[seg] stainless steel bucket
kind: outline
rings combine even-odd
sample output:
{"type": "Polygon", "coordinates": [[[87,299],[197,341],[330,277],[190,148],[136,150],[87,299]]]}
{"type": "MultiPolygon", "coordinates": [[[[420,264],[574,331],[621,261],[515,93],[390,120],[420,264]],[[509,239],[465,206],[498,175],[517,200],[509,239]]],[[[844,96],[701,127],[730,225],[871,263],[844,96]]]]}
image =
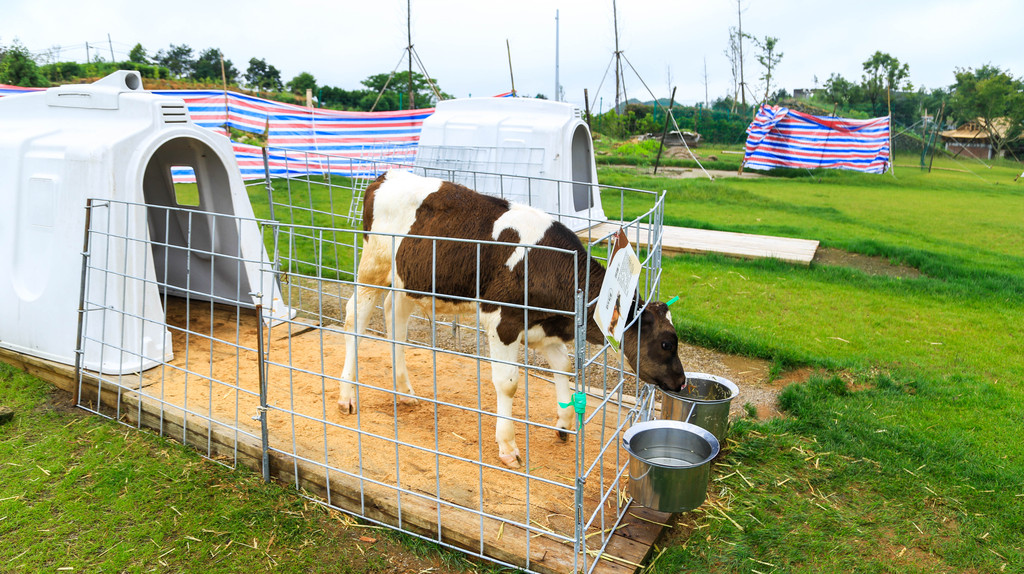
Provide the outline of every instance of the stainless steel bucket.
{"type": "Polygon", "coordinates": [[[682,392],[662,391],[661,419],[688,422],[710,431],[720,443],[724,441],[728,427],[728,420],[731,402],[739,393],[737,385],[727,379],[713,375],[701,373],[687,373],[687,386],[682,392]]]}
{"type": "Polygon", "coordinates": [[[677,421],[654,420],[634,424],[623,434],[623,447],[630,454],[629,471],[629,493],[637,504],[660,511],[672,513],[691,510],[700,506],[705,501],[709,477],[710,461],[718,454],[720,447],[716,438],[708,431],[695,425],[677,421]]]}

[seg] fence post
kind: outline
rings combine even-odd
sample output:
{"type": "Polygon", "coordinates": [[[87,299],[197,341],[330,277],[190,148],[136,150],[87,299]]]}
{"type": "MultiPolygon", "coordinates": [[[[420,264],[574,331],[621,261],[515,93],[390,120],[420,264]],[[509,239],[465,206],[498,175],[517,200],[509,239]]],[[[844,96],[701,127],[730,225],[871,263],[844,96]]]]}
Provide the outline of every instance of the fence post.
{"type": "Polygon", "coordinates": [[[269,155],[267,146],[263,146],[262,149],[263,162],[265,171],[265,186],[268,197],[268,201],[270,212],[270,219],[275,221],[274,211],[273,190],[271,181],[271,177],[269,165],[269,155]]]}
{"type": "Polygon", "coordinates": [[[577,414],[576,443],[576,473],[574,506],[575,510],[575,539],[574,544],[575,560],[579,559],[581,551],[583,555],[583,570],[586,571],[586,540],[584,534],[584,489],[586,478],[583,474],[585,466],[583,458],[584,448],[585,390],[585,379],[587,315],[586,310],[587,302],[584,294],[584,290],[577,288],[575,300],[575,312],[576,316],[575,327],[574,353],[575,375],[575,390],[572,403],[577,414]]]}
{"type": "MultiPolygon", "coordinates": [[[[256,304],[257,328],[259,392],[259,404],[257,408],[258,414],[252,419],[261,421],[261,429],[262,473],[265,482],[270,483],[269,454],[269,435],[267,415],[267,384],[264,339],[264,323],[262,311],[262,304],[256,304]]],[[[257,294],[258,300],[262,300],[262,294],[257,294]]]]}
{"type": "MultiPolygon", "coordinates": [[[[85,315],[85,296],[88,265],[90,255],[89,250],[89,236],[93,204],[93,198],[87,198],[82,255],[82,264],[80,284],[80,294],[79,298],[75,361],[75,378],[74,405],[78,406],[81,396],[81,371],[84,354],[83,328],[85,315]]],[[[97,411],[100,405],[97,401],[97,411]]]]}

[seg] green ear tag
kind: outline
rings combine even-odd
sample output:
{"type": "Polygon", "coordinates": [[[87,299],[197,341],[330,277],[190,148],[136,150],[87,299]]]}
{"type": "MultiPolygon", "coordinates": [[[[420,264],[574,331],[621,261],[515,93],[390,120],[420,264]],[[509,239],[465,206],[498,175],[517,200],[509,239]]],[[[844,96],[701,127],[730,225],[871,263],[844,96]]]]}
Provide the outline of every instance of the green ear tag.
{"type": "Polygon", "coordinates": [[[675,296],[668,301],[666,302],[666,306],[671,306],[671,305],[679,300],[679,295],[675,296]]]}

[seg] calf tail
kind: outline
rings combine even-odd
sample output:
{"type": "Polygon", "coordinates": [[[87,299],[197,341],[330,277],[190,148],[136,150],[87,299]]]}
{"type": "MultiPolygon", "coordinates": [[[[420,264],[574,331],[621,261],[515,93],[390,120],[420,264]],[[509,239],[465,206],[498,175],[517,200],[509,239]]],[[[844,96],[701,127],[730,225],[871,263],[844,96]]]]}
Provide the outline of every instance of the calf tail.
{"type": "Polygon", "coordinates": [[[373,222],[373,215],[374,193],[385,181],[387,172],[381,174],[378,178],[369,185],[364,192],[363,203],[363,230],[367,232],[371,230],[373,222]]]}

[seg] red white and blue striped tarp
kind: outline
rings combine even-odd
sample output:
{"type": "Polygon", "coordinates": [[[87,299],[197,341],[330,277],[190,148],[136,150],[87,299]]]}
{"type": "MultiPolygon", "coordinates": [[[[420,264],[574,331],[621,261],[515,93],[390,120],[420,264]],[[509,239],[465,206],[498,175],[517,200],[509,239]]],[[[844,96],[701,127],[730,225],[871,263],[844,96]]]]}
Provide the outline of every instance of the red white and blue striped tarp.
{"type": "MultiPolygon", "coordinates": [[[[433,109],[426,109],[380,112],[350,112],[312,108],[272,101],[232,92],[197,90],[158,90],[153,93],[184,99],[194,124],[228,135],[224,126],[245,132],[267,134],[267,145],[270,150],[270,169],[273,176],[328,172],[346,175],[362,175],[372,165],[362,160],[384,160],[397,163],[413,164],[423,120],[433,113],[433,109]]],[[[263,177],[264,169],[260,147],[233,142],[242,177],[248,179],[263,177]]]]}
{"type": "Polygon", "coordinates": [[[883,174],[890,166],[890,117],[884,117],[865,120],[815,116],[782,107],[763,105],[748,128],[744,161],[744,167],[761,170],[770,170],[778,167],[843,169],[883,174]]]}
{"type": "Polygon", "coordinates": [[[0,84],[0,97],[4,96],[24,93],[34,91],[39,91],[45,88],[27,88],[23,87],[4,84],[0,84]]]}

